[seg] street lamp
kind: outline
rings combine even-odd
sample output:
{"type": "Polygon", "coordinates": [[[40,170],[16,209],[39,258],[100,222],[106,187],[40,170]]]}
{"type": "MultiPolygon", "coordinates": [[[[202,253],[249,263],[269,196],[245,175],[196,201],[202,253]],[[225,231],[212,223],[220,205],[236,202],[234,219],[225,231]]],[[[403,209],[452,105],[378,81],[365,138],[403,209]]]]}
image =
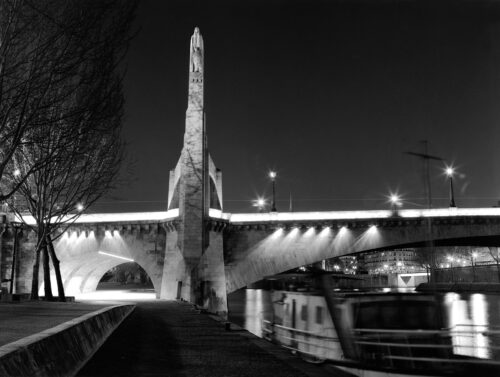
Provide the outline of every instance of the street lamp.
{"type": "Polygon", "coordinates": [[[259,212],[263,212],[264,209],[266,205],[266,200],[264,198],[260,197],[255,200],[253,205],[257,208],[259,212]]]}
{"type": "Polygon", "coordinates": [[[402,205],[401,198],[398,194],[392,193],[391,193],[389,197],[389,201],[391,205],[391,212],[392,210],[393,214],[396,214],[397,210],[397,207],[399,207],[402,205]]]}
{"type": "Polygon", "coordinates": [[[275,201],[276,194],[276,190],[275,185],[277,173],[274,171],[270,171],[269,174],[269,176],[272,182],[272,193],[273,191],[272,205],[271,212],[276,212],[276,199],[275,201]]]}
{"type": "Polygon", "coordinates": [[[449,192],[450,198],[449,207],[452,208],[456,207],[454,198],[453,179],[454,169],[450,166],[448,167],[446,167],[445,172],[449,179],[449,192]]]}

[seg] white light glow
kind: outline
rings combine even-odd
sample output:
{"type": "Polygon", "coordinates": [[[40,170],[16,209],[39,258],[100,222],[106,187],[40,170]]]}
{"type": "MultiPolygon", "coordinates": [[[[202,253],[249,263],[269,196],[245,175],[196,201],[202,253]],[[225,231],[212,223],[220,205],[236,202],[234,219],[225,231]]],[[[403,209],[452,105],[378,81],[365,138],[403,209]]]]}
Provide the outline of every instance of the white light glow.
{"type": "Polygon", "coordinates": [[[396,205],[399,204],[401,199],[399,195],[397,194],[391,193],[389,199],[391,203],[396,205]]]}
{"type": "Polygon", "coordinates": [[[257,198],[259,199],[256,199],[255,204],[257,207],[261,207],[265,206],[266,202],[265,199],[261,198],[257,198]]]}
{"type": "Polygon", "coordinates": [[[272,179],[275,179],[277,175],[278,174],[274,171],[270,171],[269,173],[269,177],[272,179]]]}
{"type": "Polygon", "coordinates": [[[279,228],[275,230],[271,236],[272,238],[276,238],[282,235],[284,231],[283,228],[279,228]]]}
{"type": "Polygon", "coordinates": [[[314,227],[309,227],[307,231],[304,234],[304,236],[312,236],[315,232],[315,231],[314,227]]]}
{"type": "Polygon", "coordinates": [[[452,177],[454,173],[454,171],[453,167],[449,166],[450,167],[446,167],[445,172],[448,177],[452,177]]]}
{"type": "Polygon", "coordinates": [[[147,300],[156,300],[156,292],[140,292],[121,290],[100,290],[96,291],[87,293],[79,293],[75,294],[75,299],[78,301],[118,301],[131,302],[147,300]]]}
{"type": "MultiPolygon", "coordinates": [[[[179,209],[172,209],[167,211],[149,212],[116,213],[86,214],[80,215],[74,222],[75,224],[96,223],[130,222],[145,221],[153,221],[158,222],[171,220],[179,216],[179,209]]],[[[23,218],[16,217],[16,221],[23,222],[27,224],[34,225],[36,223],[33,217],[28,215],[23,215],[23,218]]]]}
{"type": "Polygon", "coordinates": [[[133,259],[120,256],[101,251],[98,251],[98,253],[104,255],[120,259],[132,262],[134,262],[134,260],[133,259]]]}
{"type": "MultiPolygon", "coordinates": [[[[281,221],[317,221],[340,220],[384,219],[393,216],[393,212],[389,210],[346,211],[296,212],[253,213],[236,213],[232,214],[219,212],[219,216],[211,216],[217,214],[210,209],[210,216],[221,218],[228,220],[232,223],[243,223],[281,221]]],[[[405,209],[397,211],[399,216],[405,218],[438,217],[461,217],[468,216],[472,217],[479,216],[483,216],[500,217],[500,207],[493,207],[491,208],[446,208],[424,209],[405,209]]]]}
{"type": "Polygon", "coordinates": [[[83,204],[79,203],[78,203],[76,207],[77,210],[79,211],[83,211],[84,207],[83,204]]]}
{"type": "MultiPolygon", "coordinates": [[[[223,219],[235,224],[298,221],[358,220],[369,219],[385,219],[393,216],[393,212],[389,210],[345,211],[299,212],[244,213],[223,213],[222,211],[214,209],[209,209],[209,216],[212,218],[223,219]]],[[[179,209],[174,209],[167,211],[127,213],[83,214],[75,221],[75,224],[114,223],[114,222],[131,223],[141,221],[151,221],[158,222],[171,220],[179,217],[179,209]]],[[[407,209],[398,211],[398,216],[405,218],[440,217],[474,217],[478,216],[496,217],[500,217],[500,207],[493,207],[491,208],[447,208],[425,209],[407,209]]],[[[30,225],[35,225],[34,217],[26,215],[22,219],[16,216],[16,221],[24,222],[30,225]]]]}
{"type": "Polygon", "coordinates": [[[16,169],[13,171],[13,175],[16,177],[18,177],[21,173],[22,172],[18,169],[16,169]]]}

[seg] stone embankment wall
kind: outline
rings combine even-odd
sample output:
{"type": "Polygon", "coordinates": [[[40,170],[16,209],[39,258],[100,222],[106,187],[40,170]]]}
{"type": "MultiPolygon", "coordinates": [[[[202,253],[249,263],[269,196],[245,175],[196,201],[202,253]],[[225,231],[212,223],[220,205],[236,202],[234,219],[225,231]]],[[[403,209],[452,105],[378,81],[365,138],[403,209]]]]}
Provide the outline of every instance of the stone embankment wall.
{"type": "Polygon", "coordinates": [[[136,305],[119,305],[98,310],[39,333],[0,347],[0,376],[8,377],[13,376],[35,377],[49,376],[54,377],[75,375],[91,357],[117,327],[134,309],[136,305]]]}

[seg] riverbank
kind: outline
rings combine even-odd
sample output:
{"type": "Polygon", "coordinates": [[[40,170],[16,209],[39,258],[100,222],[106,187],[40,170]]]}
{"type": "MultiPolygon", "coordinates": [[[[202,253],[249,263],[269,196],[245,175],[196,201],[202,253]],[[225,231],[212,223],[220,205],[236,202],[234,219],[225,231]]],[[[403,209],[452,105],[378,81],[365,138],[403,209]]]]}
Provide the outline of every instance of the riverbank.
{"type": "Polygon", "coordinates": [[[345,375],[338,372],[329,365],[309,364],[286,350],[262,339],[236,326],[228,324],[217,317],[199,310],[189,303],[161,300],[138,302],[136,310],[111,336],[79,373],[77,377],[138,376],[191,376],[216,377],[225,376],[252,377],[256,376],[289,377],[328,377],[345,375]]]}

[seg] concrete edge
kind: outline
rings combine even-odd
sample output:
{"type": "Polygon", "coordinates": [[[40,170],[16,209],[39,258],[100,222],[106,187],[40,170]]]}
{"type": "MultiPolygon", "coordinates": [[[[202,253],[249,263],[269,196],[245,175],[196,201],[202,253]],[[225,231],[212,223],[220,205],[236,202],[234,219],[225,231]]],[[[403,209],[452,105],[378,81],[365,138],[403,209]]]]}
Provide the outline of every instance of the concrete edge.
{"type": "Polygon", "coordinates": [[[113,332],[135,309],[135,305],[123,304],[104,308],[84,315],[59,325],[13,342],[0,347],[0,376],[27,376],[40,377],[75,376],[113,332]]]}

